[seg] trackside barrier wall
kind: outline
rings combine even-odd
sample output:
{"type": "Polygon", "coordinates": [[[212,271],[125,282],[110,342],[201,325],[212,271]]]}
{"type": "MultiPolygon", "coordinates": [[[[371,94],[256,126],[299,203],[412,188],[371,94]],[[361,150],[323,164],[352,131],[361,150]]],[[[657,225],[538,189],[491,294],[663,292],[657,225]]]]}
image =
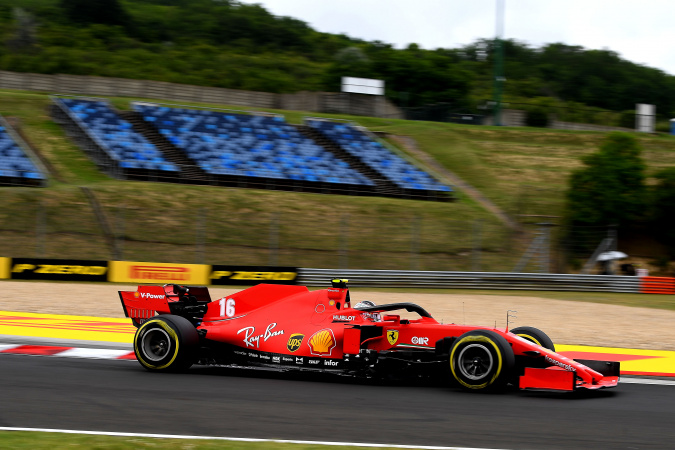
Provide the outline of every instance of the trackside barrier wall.
{"type": "Polygon", "coordinates": [[[168,263],[117,261],[75,260],[32,258],[16,258],[0,257],[0,279],[79,281],[104,281],[135,284],[160,284],[173,283],[193,285],[238,285],[249,286],[261,283],[276,284],[296,284],[298,269],[293,267],[246,266],[236,265],[174,264],[168,263]]]}
{"type": "Polygon", "coordinates": [[[675,294],[675,278],[601,275],[517,273],[369,270],[350,270],[283,267],[156,263],[150,262],[67,260],[0,257],[0,279],[19,279],[81,281],[106,280],[112,282],[147,284],[174,283],[204,285],[253,285],[261,283],[294,284],[314,286],[328,286],[332,277],[347,278],[351,287],[386,287],[393,288],[412,287],[425,288],[574,291],[665,294],[675,294]]]}
{"type": "Polygon", "coordinates": [[[566,274],[511,273],[420,271],[359,270],[314,269],[300,268],[299,273],[298,285],[325,286],[332,277],[348,278],[351,287],[410,287],[433,288],[478,289],[521,290],[575,291],[615,292],[620,293],[641,293],[640,277],[566,274]]]}

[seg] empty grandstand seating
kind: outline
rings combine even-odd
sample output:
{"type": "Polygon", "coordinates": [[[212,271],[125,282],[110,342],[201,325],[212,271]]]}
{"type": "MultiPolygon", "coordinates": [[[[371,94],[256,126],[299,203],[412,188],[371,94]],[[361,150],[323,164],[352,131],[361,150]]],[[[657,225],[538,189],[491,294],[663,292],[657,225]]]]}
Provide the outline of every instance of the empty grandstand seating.
{"type": "Polygon", "coordinates": [[[452,200],[451,189],[385,147],[365,133],[350,124],[324,120],[309,120],[307,125],[292,126],[280,115],[225,110],[186,108],[176,105],[136,102],[131,104],[133,110],[117,112],[107,101],[98,99],[57,96],[51,109],[54,118],[97,164],[112,175],[127,178],[187,183],[360,195],[372,195],[446,201],[452,200]]]}
{"type": "Polygon", "coordinates": [[[45,176],[12,137],[9,133],[4,121],[0,121],[0,184],[11,185],[44,185],[45,176]]]}
{"type": "Polygon", "coordinates": [[[165,159],[161,152],[141,135],[133,130],[130,123],[122,119],[106,101],[77,98],[63,98],[59,97],[54,100],[65,109],[68,115],[96,145],[100,151],[96,156],[99,164],[114,164],[125,173],[162,174],[166,176],[180,171],[178,167],[165,159]]]}
{"type": "Polygon", "coordinates": [[[281,116],[243,114],[229,111],[186,109],[143,103],[133,103],[132,108],[142,115],[144,121],[153,125],[167,140],[180,149],[206,173],[218,177],[245,177],[253,179],[301,182],[305,186],[320,183],[345,185],[365,189],[375,186],[372,181],[345,162],[301,134],[281,116]]]}
{"type": "Polygon", "coordinates": [[[436,180],[427,173],[421,170],[388,149],[379,142],[349,123],[315,119],[305,119],[306,124],[330,139],[347,152],[360,160],[376,172],[393,183],[400,188],[414,195],[415,192],[430,192],[450,193],[452,189],[436,180]]]}

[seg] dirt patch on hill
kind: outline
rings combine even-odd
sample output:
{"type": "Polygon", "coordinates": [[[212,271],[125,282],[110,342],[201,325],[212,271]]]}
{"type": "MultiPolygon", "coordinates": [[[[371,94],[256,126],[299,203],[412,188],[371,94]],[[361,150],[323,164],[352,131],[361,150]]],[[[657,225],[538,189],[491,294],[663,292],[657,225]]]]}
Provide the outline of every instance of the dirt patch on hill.
{"type": "MultiPolygon", "coordinates": [[[[572,344],[666,350],[675,350],[675,311],[556,300],[526,296],[515,296],[420,293],[396,293],[368,292],[359,290],[352,293],[353,300],[371,300],[377,303],[411,302],[419,304],[430,312],[437,320],[449,323],[505,327],[507,310],[517,310],[517,317],[511,327],[527,325],[543,329],[557,344],[572,344]]],[[[0,311],[10,311],[109,317],[124,317],[118,294],[118,290],[135,290],[136,286],[100,284],[40,283],[5,281],[0,284],[0,311]]],[[[209,289],[214,299],[231,294],[239,289],[213,288],[209,289]]]]}

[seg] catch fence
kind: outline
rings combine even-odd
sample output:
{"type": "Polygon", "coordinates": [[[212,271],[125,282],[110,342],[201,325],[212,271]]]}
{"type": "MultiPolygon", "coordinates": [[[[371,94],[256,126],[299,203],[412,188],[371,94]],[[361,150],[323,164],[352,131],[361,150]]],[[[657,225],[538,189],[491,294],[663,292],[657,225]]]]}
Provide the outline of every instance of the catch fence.
{"type": "Polygon", "coordinates": [[[130,192],[121,193],[114,188],[48,190],[16,189],[0,192],[5,207],[0,213],[0,244],[4,250],[2,256],[13,257],[146,261],[175,263],[261,265],[350,269],[511,271],[520,253],[520,238],[497,221],[466,220],[428,215],[378,213],[365,210],[346,212],[328,205],[321,211],[307,211],[289,204],[275,212],[260,210],[258,205],[239,205],[240,212],[232,212],[232,199],[221,201],[210,194],[199,199],[178,193],[169,201],[159,185],[156,197],[150,190],[143,198],[134,199],[130,192]]]}
{"type": "MultiPolygon", "coordinates": [[[[335,203],[340,197],[326,196],[326,206],[308,208],[285,197],[262,191],[255,196],[219,195],[212,188],[187,192],[178,186],[158,183],[155,190],[145,190],[143,196],[134,196],[134,184],[40,190],[25,187],[0,190],[0,243],[5,257],[142,261],[174,263],[223,264],[333,268],[344,270],[392,270],[473,272],[522,272],[561,273],[581,271],[599,244],[611,237],[615,249],[620,236],[612,227],[586,227],[571,234],[562,227],[554,227],[546,222],[524,225],[522,231],[514,231],[495,219],[467,219],[436,213],[412,214],[373,204],[343,208],[335,203]],[[270,204],[279,205],[277,210],[270,208],[270,204]]],[[[599,273],[599,266],[594,266],[587,273],[599,273]]]]}

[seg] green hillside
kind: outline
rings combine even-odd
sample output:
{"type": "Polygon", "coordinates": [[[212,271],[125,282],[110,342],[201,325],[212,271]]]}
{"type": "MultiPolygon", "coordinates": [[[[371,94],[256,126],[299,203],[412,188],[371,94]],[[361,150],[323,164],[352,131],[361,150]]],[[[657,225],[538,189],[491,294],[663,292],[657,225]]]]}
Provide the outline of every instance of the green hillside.
{"type": "MultiPolygon", "coordinates": [[[[476,108],[492,98],[495,58],[499,51],[494,40],[485,38],[457,48],[424,49],[413,43],[401,50],[381,41],[370,42],[343,35],[324,33],[295,18],[274,16],[261,5],[228,0],[0,0],[0,70],[49,74],[89,75],[149,80],[279,93],[310,91],[339,92],[341,76],[384,79],[388,99],[400,107],[416,107],[440,103],[455,112],[485,112],[476,108]]],[[[608,125],[633,126],[635,103],[655,104],[662,125],[675,114],[675,77],[662,71],[625,60],[610,49],[595,50],[553,42],[536,49],[523,42],[505,40],[498,46],[503,50],[505,82],[503,100],[528,111],[530,123],[542,123],[542,111],[557,115],[560,120],[608,125]]]]}
{"type": "MultiPolygon", "coordinates": [[[[22,133],[56,171],[47,188],[1,188],[0,239],[4,256],[31,256],[107,259],[117,256],[129,260],[288,265],[310,267],[338,267],[384,269],[511,271],[532,237],[538,216],[550,216],[546,219],[560,224],[566,180],[571,170],[580,166],[579,156],[595,151],[604,133],[543,130],[531,128],[486,127],[358,117],[357,122],[373,130],[412,137],[422,151],[475,187],[488,198],[523,224],[523,233],[514,233],[483,207],[459,191],[459,201],[452,203],[316,194],[114,180],[101,173],[50,119],[46,111],[50,101],[46,95],[0,90],[0,115],[18,120],[22,133]],[[106,240],[81,186],[90,188],[99,200],[117,241],[115,245],[106,240]]],[[[675,139],[667,135],[639,136],[650,174],[675,163],[675,139]]],[[[301,123],[302,112],[276,111],[284,114],[290,123],[301,123]]],[[[111,99],[119,109],[128,108],[130,99],[111,99]]]]}

